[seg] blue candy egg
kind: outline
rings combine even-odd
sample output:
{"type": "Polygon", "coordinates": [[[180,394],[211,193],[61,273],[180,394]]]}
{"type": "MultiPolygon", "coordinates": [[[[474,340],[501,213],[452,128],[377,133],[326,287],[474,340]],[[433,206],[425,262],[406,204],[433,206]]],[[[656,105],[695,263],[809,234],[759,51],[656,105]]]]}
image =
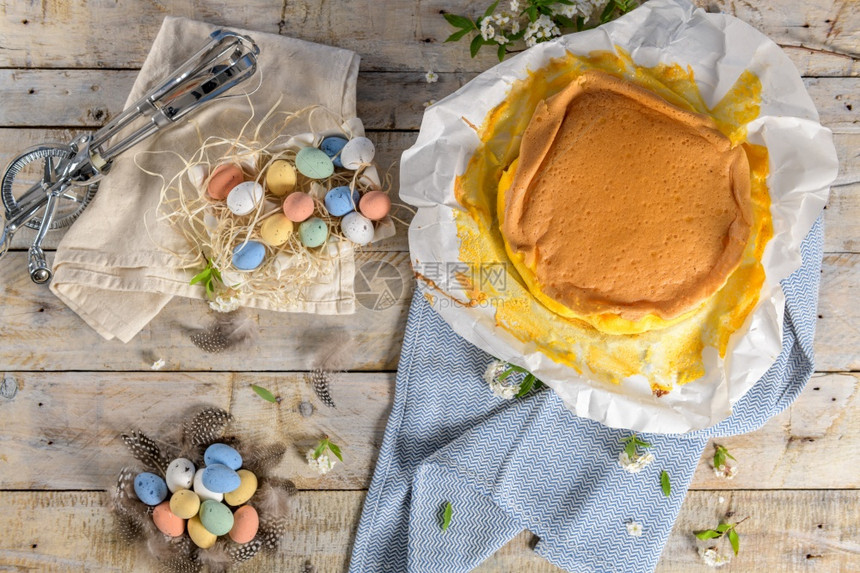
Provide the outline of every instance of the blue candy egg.
{"type": "Polygon", "coordinates": [[[339,154],[343,148],[348,142],[348,140],[341,137],[334,136],[330,137],[326,137],[320,145],[320,149],[330,158],[336,167],[343,167],[339,154]]]}
{"type": "Polygon", "coordinates": [[[218,493],[226,493],[231,492],[239,487],[241,483],[241,478],[235,471],[225,465],[217,464],[208,465],[204,469],[201,477],[202,485],[211,492],[218,493]]]}
{"type": "Polygon", "coordinates": [[[148,472],[143,472],[136,476],[134,482],[134,490],[137,497],[145,504],[151,506],[156,506],[165,500],[168,494],[168,489],[165,481],[158,475],[148,472]]]}
{"type": "Polygon", "coordinates": [[[249,241],[246,243],[237,245],[234,249],[232,259],[233,266],[240,270],[248,271],[253,270],[260,266],[265,258],[266,250],[264,245],[256,241],[249,241]]]}
{"type": "Polygon", "coordinates": [[[204,461],[207,466],[215,464],[222,464],[233,470],[238,470],[242,465],[243,461],[241,456],[237,450],[230,446],[222,443],[216,443],[209,446],[204,453],[204,461]]]}
{"type": "Polygon", "coordinates": [[[350,190],[348,186],[339,186],[328,191],[325,197],[324,202],[326,208],[332,216],[340,217],[355,210],[360,198],[359,192],[355,189],[350,195],[350,190]]]}

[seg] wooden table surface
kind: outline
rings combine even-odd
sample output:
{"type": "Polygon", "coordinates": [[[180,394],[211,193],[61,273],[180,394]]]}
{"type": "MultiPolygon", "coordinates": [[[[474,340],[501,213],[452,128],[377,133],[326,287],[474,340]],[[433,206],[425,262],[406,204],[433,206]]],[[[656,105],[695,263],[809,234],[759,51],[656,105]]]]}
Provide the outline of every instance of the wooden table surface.
{"type": "MultiPolygon", "coordinates": [[[[121,466],[131,461],[117,435],[135,426],[156,435],[189,404],[208,403],[231,410],[244,437],[264,440],[281,438],[294,444],[276,473],[293,479],[300,489],[292,526],[278,556],[255,561],[245,570],[301,572],[308,562],[317,572],[344,571],[392,399],[394,380],[411,287],[390,308],[337,318],[252,312],[262,336],[254,348],[211,355],[199,351],[189,340],[188,330],[208,326],[213,319],[204,301],[176,299],[129,344],[104,341],[46,289],[32,284],[25,271],[28,237],[19,236],[14,250],[0,265],[0,553],[0,571],[147,571],[149,564],[114,536],[106,492],[121,466]],[[332,389],[337,411],[319,404],[305,378],[316,346],[338,331],[346,331],[358,346],[347,373],[332,389]],[[324,433],[343,447],[347,462],[325,477],[314,476],[301,454],[324,433]],[[248,387],[252,382],[270,389],[284,398],[278,406],[261,401],[248,387]],[[163,371],[149,370],[156,358],[167,360],[163,371]]],[[[816,347],[818,371],[796,403],[755,433],[723,440],[740,464],[740,474],[732,481],[716,478],[708,462],[714,450],[709,444],[657,571],[704,572],[690,531],[713,526],[724,516],[751,517],[741,527],[741,552],[727,571],[860,571],[860,391],[860,64],[860,4],[855,0],[699,0],[700,5],[737,15],[778,42],[797,66],[826,126],[833,130],[841,167],[826,212],[826,238],[816,347]]],[[[379,165],[389,166],[415,141],[425,102],[443,97],[495,63],[491,53],[470,60],[466,43],[443,43],[450,31],[443,12],[464,13],[473,2],[445,0],[283,0],[202,0],[150,1],[0,0],[0,166],[33,143],[70,139],[73,134],[100,126],[118,113],[164,16],[172,14],[351,48],[363,57],[358,87],[359,113],[377,145],[379,165]],[[425,82],[426,69],[439,73],[438,83],[425,82]]],[[[530,534],[524,532],[479,568],[488,572],[556,571],[529,549],[530,534]]],[[[361,255],[361,261],[384,260],[395,266],[412,287],[405,228],[396,237],[361,255]]],[[[47,242],[52,249],[60,238],[54,233],[47,242]]]]}

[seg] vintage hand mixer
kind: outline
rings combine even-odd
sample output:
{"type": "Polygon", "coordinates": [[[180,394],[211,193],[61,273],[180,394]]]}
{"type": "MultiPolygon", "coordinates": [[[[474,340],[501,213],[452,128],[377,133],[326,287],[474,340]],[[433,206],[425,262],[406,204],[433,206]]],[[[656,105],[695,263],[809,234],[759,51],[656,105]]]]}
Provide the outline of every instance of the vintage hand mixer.
{"type": "Polygon", "coordinates": [[[0,194],[5,211],[5,223],[0,240],[0,259],[9,251],[14,233],[24,226],[38,231],[28,253],[28,267],[31,278],[37,284],[47,283],[53,275],[41,246],[47,231],[70,226],[94,197],[100,179],[108,172],[113,161],[120,154],[203,105],[217,98],[255,73],[259,48],[250,38],[225,30],[219,30],[212,33],[206,45],[139,100],[95,133],[81,135],[68,144],[44,143],[28,149],[10,163],[0,180],[0,194]],[[127,132],[125,136],[112,141],[120,132],[127,132]]]}

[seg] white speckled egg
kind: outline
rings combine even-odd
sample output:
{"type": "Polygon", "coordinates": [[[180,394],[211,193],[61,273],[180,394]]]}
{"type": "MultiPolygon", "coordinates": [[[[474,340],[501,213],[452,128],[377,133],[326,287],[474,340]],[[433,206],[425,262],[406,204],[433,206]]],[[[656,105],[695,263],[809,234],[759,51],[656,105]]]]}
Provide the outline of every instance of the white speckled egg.
{"type": "Polygon", "coordinates": [[[365,164],[369,164],[373,159],[375,155],[375,148],[371,140],[365,137],[356,137],[348,142],[341,151],[340,156],[341,162],[346,169],[355,170],[365,164]]]}
{"type": "Polygon", "coordinates": [[[344,236],[351,241],[359,245],[365,245],[371,242],[374,236],[374,225],[369,219],[357,212],[351,212],[341,219],[341,226],[344,236]]]}
{"type": "Polygon", "coordinates": [[[246,181],[234,187],[227,196],[227,207],[235,215],[242,216],[250,214],[257,206],[264,196],[264,192],[263,188],[259,183],[252,181],[246,181]]]}
{"type": "Polygon", "coordinates": [[[174,492],[181,489],[191,489],[195,474],[196,469],[193,463],[189,460],[185,458],[177,458],[169,464],[165,475],[166,477],[165,481],[170,492],[174,492]]]}

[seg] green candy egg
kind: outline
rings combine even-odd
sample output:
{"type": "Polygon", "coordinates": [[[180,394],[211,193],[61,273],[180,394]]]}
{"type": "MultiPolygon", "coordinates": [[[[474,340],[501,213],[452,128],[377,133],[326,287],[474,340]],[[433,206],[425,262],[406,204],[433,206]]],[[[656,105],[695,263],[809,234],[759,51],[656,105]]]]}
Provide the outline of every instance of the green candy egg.
{"type": "Polygon", "coordinates": [[[299,224],[299,237],[302,244],[309,248],[317,247],[323,244],[326,240],[328,236],[328,227],[324,221],[317,217],[313,217],[299,224]]]}
{"type": "Polygon", "coordinates": [[[324,179],[331,176],[334,171],[334,165],[331,159],[322,150],[311,147],[305,147],[298,151],[295,161],[297,170],[304,175],[312,179],[324,179]]]}
{"type": "Polygon", "coordinates": [[[214,535],[218,536],[227,534],[232,528],[234,524],[234,517],[232,512],[225,504],[211,500],[206,500],[201,504],[199,515],[200,520],[205,529],[214,535]]]}

